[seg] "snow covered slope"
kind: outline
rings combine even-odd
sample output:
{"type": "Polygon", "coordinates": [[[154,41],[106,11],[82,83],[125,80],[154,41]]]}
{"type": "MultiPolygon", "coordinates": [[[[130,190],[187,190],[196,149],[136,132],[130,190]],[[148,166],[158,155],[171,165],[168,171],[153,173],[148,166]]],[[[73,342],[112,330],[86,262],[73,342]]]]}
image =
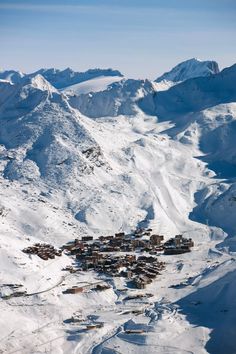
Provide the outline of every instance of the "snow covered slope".
{"type": "MultiPolygon", "coordinates": [[[[192,218],[201,222],[221,227],[232,237],[236,235],[236,229],[234,220],[236,211],[235,195],[236,185],[235,181],[236,173],[236,156],[235,152],[236,126],[236,103],[223,104],[192,114],[188,114],[177,119],[175,127],[169,130],[168,134],[185,145],[191,146],[195,146],[196,149],[200,148],[201,154],[198,158],[207,163],[209,168],[215,172],[215,181],[210,185],[199,190],[195,197],[197,205],[194,209],[191,215],[192,218]]],[[[232,250],[236,250],[236,243],[234,246],[233,241],[227,239],[226,246],[232,250]]]]}
{"type": "Polygon", "coordinates": [[[147,80],[142,80],[124,79],[108,86],[105,90],[98,92],[83,94],[79,96],[73,96],[69,98],[69,101],[72,106],[87,116],[93,118],[109,116],[128,115],[135,115],[138,111],[137,101],[147,95],[155,92],[155,85],[151,81],[147,80]]]}
{"type": "Polygon", "coordinates": [[[85,115],[94,118],[109,116],[117,116],[121,114],[128,115],[134,115],[139,111],[139,107],[148,114],[156,115],[160,118],[169,116],[173,111],[173,114],[181,114],[192,111],[196,111],[225,102],[231,102],[235,100],[235,90],[232,78],[234,79],[235,73],[235,66],[224,70],[219,74],[208,77],[201,77],[185,81],[181,84],[177,84],[173,87],[173,82],[162,81],[160,82],[152,82],[148,80],[142,80],[122,79],[109,85],[105,88],[102,84],[100,92],[89,85],[91,80],[79,85],[83,91],[83,84],[85,85],[85,92],[79,90],[76,95],[76,85],[73,93],[68,96],[71,105],[85,115]]]}
{"type": "Polygon", "coordinates": [[[121,77],[123,76],[118,70],[108,69],[91,69],[87,71],[83,72],[76,72],[69,68],[62,70],[52,68],[50,69],[41,69],[34,73],[33,74],[33,75],[40,74],[45,77],[45,79],[51,83],[54,86],[59,89],[65,88],[69,86],[93,79],[97,77],[101,77],[106,76],[110,77],[115,76],[121,77]]]}
{"type": "Polygon", "coordinates": [[[176,66],[168,72],[165,73],[154,81],[159,82],[166,81],[175,82],[179,82],[184,81],[191,78],[200,77],[204,77],[211,76],[211,75],[219,73],[219,68],[217,62],[213,61],[202,61],[198,59],[194,58],[182,62],[176,66]]]}
{"type": "Polygon", "coordinates": [[[64,92],[68,94],[74,94],[78,95],[82,94],[86,94],[90,92],[97,92],[107,90],[108,86],[115,82],[118,82],[124,78],[121,76],[99,76],[99,77],[85,81],[84,81],[80,83],[69,86],[64,89],[64,92]]]}
{"type": "Polygon", "coordinates": [[[200,77],[187,80],[172,87],[168,90],[157,92],[152,95],[152,97],[148,96],[141,100],[141,108],[150,114],[158,115],[158,118],[165,119],[171,115],[175,116],[198,111],[223,103],[228,103],[236,101],[236,90],[235,86],[236,74],[236,65],[226,68],[219,73],[208,77],[200,77]]]}
{"type": "Polygon", "coordinates": [[[6,149],[6,155],[11,155],[3,171],[4,176],[12,180],[21,178],[31,180],[36,180],[40,178],[46,179],[48,184],[49,182],[65,184],[71,179],[76,179],[79,174],[86,171],[88,172],[92,171],[95,165],[104,165],[105,163],[99,147],[84,126],[79,114],[72,109],[68,104],[64,96],[61,94],[40,75],[33,77],[27,77],[23,79],[20,84],[10,86],[6,83],[2,83],[3,89],[5,100],[0,109],[0,118],[1,124],[0,139],[0,143],[4,145],[6,149]]]}

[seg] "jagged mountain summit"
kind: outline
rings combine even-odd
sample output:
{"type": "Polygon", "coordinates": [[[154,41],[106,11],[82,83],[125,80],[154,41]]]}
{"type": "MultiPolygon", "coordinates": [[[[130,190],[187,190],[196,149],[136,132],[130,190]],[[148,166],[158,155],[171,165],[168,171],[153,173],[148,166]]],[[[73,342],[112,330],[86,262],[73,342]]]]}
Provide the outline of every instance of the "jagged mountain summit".
{"type": "Polygon", "coordinates": [[[31,76],[33,77],[38,74],[41,75],[56,88],[63,90],[63,89],[72,91],[77,93],[82,90],[83,92],[89,90],[85,85],[92,86],[91,92],[94,88],[99,91],[101,84],[105,87],[109,84],[113,82],[121,80],[124,76],[118,70],[108,69],[101,69],[97,68],[88,70],[84,72],[73,71],[70,67],[63,70],[52,68],[50,69],[40,69],[35,72],[28,74],[19,71],[11,70],[0,70],[0,80],[8,81],[12,83],[19,83],[21,79],[25,76],[31,76]],[[89,82],[88,84],[80,85],[85,82],[89,82]]]}
{"type": "Polygon", "coordinates": [[[99,77],[120,77],[124,76],[117,70],[110,69],[100,69],[98,68],[94,69],[90,69],[84,72],[78,72],[74,71],[70,68],[63,70],[52,68],[50,69],[41,69],[33,73],[33,75],[40,74],[45,77],[45,79],[58,89],[66,88],[67,87],[73,85],[99,77]]]}
{"type": "Polygon", "coordinates": [[[68,183],[68,179],[75,179],[82,173],[91,172],[96,165],[104,165],[105,163],[98,145],[84,126],[82,118],[79,113],[72,109],[63,95],[42,76],[37,74],[34,76],[25,76],[18,85],[12,85],[7,82],[2,82],[0,88],[4,95],[4,101],[1,106],[0,111],[1,130],[0,131],[0,142],[5,148],[6,163],[3,172],[4,176],[12,180],[27,179],[32,181],[41,178],[49,182],[64,184],[68,183]],[[8,161],[7,156],[12,156],[8,161]]]}
{"type": "Polygon", "coordinates": [[[220,72],[217,62],[213,61],[202,61],[198,59],[194,58],[182,62],[176,66],[168,72],[165,73],[156,79],[155,82],[170,81],[175,83],[187,80],[191,78],[199,77],[203,77],[210,76],[216,74],[220,72]]]}
{"type": "Polygon", "coordinates": [[[0,70],[0,80],[8,81],[12,83],[17,83],[23,78],[25,74],[19,71],[12,70],[8,70],[4,71],[5,70],[0,70]]]}
{"type": "Polygon", "coordinates": [[[223,70],[219,73],[205,77],[199,77],[190,79],[173,86],[167,90],[153,93],[152,97],[148,96],[143,98],[141,104],[144,110],[157,116],[162,119],[171,114],[178,115],[199,111],[223,103],[235,102],[236,98],[235,82],[236,76],[236,63],[230,67],[223,70]]]}

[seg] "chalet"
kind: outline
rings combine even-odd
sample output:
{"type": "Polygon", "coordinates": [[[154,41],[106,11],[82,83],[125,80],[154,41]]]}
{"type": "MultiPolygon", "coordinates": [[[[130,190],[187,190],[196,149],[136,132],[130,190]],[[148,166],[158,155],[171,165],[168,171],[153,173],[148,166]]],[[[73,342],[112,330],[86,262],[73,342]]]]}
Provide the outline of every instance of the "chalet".
{"type": "Polygon", "coordinates": [[[84,291],[84,288],[82,287],[74,287],[66,289],[63,293],[66,294],[75,294],[80,293],[84,291]]]}
{"type": "Polygon", "coordinates": [[[131,252],[135,250],[135,247],[130,243],[126,244],[124,244],[120,246],[120,251],[127,252],[131,252]]]}
{"type": "Polygon", "coordinates": [[[110,286],[106,284],[97,284],[96,288],[95,289],[99,291],[103,291],[111,288],[110,287],[110,286]]]}
{"type": "Polygon", "coordinates": [[[95,329],[98,327],[94,324],[90,324],[92,325],[87,325],[86,328],[88,330],[95,329]]]}
{"type": "Polygon", "coordinates": [[[98,322],[94,323],[86,325],[86,329],[89,330],[98,328],[102,328],[104,325],[104,323],[102,322],[98,322]]]}
{"type": "Polygon", "coordinates": [[[144,330],[142,329],[128,329],[130,330],[125,330],[125,333],[128,334],[140,334],[144,333],[144,330]]]}
{"type": "Polygon", "coordinates": [[[135,239],[131,240],[131,242],[132,246],[136,248],[140,248],[143,247],[143,249],[146,245],[146,244],[145,240],[138,239],[135,239]]]}
{"type": "Polygon", "coordinates": [[[70,322],[75,322],[73,323],[81,322],[85,321],[85,318],[80,314],[76,315],[76,314],[72,316],[70,320],[70,322]]]}
{"type": "Polygon", "coordinates": [[[82,241],[84,242],[93,241],[93,236],[82,236],[82,241]]]}
{"type": "Polygon", "coordinates": [[[135,262],[136,260],[136,255],[132,254],[133,255],[126,255],[125,258],[127,260],[130,262],[135,262]]]}
{"type": "Polygon", "coordinates": [[[110,245],[113,246],[119,246],[119,247],[123,244],[123,240],[119,238],[115,238],[111,240],[110,241],[110,245]]]}
{"type": "Polygon", "coordinates": [[[157,274],[158,273],[157,269],[150,267],[146,267],[146,271],[151,272],[149,273],[157,274]]]}
{"type": "Polygon", "coordinates": [[[125,237],[125,233],[123,232],[118,232],[120,233],[115,233],[115,238],[121,238],[121,239],[125,237]]]}
{"type": "Polygon", "coordinates": [[[156,276],[156,274],[152,272],[150,272],[146,270],[144,273],[145,276],[149,278],[154,279],[156,276]]]}
{"type": "Polygon", "coordinates": [[[143,274],[145,272],[145,268],[143,267],[138,266],[134,268],[133,271],[135,274],[143,274]]]}
{"type": "Polygon", "coordinates": [[[151,263],[157,260],[156,259],[156,258],[152,256],[141,256],[139,257],[138,258],[138,262],[142,262],[143,261],[147,263],[151,263]]]}
{"type": "Polygon", "coordinates": [[[143,275],[141,275],[139,276],[133,279],[135,280],[133,281],[135,286],[139,289],[144,289],[147,284],[151,283],[151,280],[147,277],[143,275]]]}
{"type": "Polygon", "coordinates": [[[184,244],[191,248],[192,247],[194,247],[194,243],[192,239],[190,237],[189,239],[185,239],[184,244]]]}
{"type": "Polygon", "coordinates": [[[194,243],[191,238],[189,239],[184,238],[182,235],[176,235],[175,238],[172,238],[167,241],[164,245],[164,254],[169,255],[187,253],[185,252],[190,252],[190,248],[194,246],[194,243]]]}
{"type": "Polygon", "coordinates": [[[168,246],[170,247],[165,247],[164,250],[164,254],[167,255],[183,254],[184,253],[190,252],[190,248],[188,246],[174,247],[168,246]]]}
{"type": "Polygon", "coordinates": [[[105,236],[105,240],[109,240],[108,241],[113,239],[115,237],[112,235],[108,235],[110,236],[105,236]]]}
{"type": "Polygon", "coordinates": [[[152,236],[151,234],[150,240],[151,244],[156,246],[160,246],[162,241],[164,240],[164,236],[160,235],[153,234],[152,236]]]}
{"type": "Polygon", "coordinates": [[[77,246],[72,249],[71,250],[71,255],[76,255],[82,253],[83,249],[84,251],[84,246],[80,247],[77,248],[77,246]]]}
{"type": "Polygon", "coordinates": [[[112,246],[104,246],[102,249],[103,252],[114,252],[114,247],[112,246]]]}

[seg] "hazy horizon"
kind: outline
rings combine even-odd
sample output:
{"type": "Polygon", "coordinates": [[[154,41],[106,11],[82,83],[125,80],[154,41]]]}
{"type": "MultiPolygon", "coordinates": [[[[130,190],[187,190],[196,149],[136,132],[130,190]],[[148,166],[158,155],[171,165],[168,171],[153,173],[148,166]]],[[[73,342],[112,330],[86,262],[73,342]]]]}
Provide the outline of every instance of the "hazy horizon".
{"type": "Polygon", "coordinates": [[[90,68],[111,68],[119,70],[127,77],[154,79],[177,64],[192,57],[196,57],[202,60],[217,60],[221,69],[235,63],[236,28],[235,24],[236,4],[233,0],[200,0],[196,2],[190,2],[186,0],[171,0],[167,2],[162,0],[118,0],[92,0],[88,1],[82,0],[68,0],[66,4],[63,0],[33,1],[0,0],[0,42],[1,50],[0,69],[14,69],[29,73],[43,67],[47,68],[54,67],[60,69],[70,67],[76,71],[84,71],[90,68]]]}

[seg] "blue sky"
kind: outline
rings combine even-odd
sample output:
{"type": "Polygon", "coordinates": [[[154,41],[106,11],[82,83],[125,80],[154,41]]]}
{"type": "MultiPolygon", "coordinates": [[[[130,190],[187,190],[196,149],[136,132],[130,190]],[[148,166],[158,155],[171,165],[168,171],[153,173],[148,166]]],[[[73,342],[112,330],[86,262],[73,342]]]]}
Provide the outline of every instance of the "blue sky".
{"type": "Polygon", "coordinates": [[[141,78],[145,77],[154,78],[175,65],[179,62],[192,57],[217,60],[221,67],[229,66],[236,62],[236,0],[63,0],[0,0],[0,67],[5,69],[12,68],[28,72],[44,67],[53,67],[64,68],[68,66],[80,71],[95,67],[112,67],[120,70],[129,77],[141,78]]]}

